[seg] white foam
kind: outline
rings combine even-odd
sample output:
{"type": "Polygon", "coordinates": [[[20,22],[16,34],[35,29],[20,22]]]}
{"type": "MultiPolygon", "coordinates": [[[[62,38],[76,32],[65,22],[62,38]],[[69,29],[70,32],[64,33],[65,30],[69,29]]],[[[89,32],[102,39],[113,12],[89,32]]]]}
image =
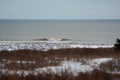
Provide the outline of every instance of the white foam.
{"type": "Polygon", "coordinates": [[[0,41],[0,51],[4,50],[13,51],[11,50],[25,49],[29,49],[33,50],[34,49],[39,50],[46,51],[50,49],[54,49],[69,48],[110,48],[114,46],[112,45],[95,45],[91,44],[90,46],[90,44],[86,44],[82,45],[83,44],[77,44],[70,41],[59,41],[54,40],[50,41],[0,41]]]}

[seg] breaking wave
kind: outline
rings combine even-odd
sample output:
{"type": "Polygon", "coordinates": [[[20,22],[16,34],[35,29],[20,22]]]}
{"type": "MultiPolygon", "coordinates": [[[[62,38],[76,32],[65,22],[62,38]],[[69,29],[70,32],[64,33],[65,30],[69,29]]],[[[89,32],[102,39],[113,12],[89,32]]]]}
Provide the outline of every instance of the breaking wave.
{"type": "Polygon", "coordinates": [[[59,40],[53,39],[47,40],[49,39],[41,39],[43,40],[39,40],[25,41],[0,41],[0,51],[5,50],[11,51],[14,50],[26,49],[35,50],[48,51],[46,50],[54,49],[69,48],[109,48],[113,47],[113,45],[99,44],[81,44],[75,41],[73,41],[69,39],[63,39],[59,40]]]}

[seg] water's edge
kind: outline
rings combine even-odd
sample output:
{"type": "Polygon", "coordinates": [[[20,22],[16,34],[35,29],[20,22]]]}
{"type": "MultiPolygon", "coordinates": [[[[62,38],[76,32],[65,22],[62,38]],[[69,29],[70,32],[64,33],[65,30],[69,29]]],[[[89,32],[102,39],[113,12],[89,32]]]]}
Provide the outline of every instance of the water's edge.
{"type": "Polygon", "coordinates": [[[35,50],[46,51],[51,49],[55,49],[70,48],[111,48],[114,46],[111,44],[80,44],[76,42],[68,41],[0,41],[0,51],[7,50],[8,51],[17,50],[26,49],[35,50]]]}

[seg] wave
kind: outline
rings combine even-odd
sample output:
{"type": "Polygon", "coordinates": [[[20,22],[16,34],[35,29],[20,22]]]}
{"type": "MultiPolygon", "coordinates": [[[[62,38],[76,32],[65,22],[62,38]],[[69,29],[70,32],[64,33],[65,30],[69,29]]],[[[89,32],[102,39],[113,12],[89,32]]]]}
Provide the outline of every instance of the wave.
{"type": "Polygon", "coordinates": [[[80,44],[76,42],[70,41],[59,41],[51,39],[52,40],[46,41],[0,41],[0,51],[5,50],[12,51],[13,50],[28,49],[33,50],[37,50],[46,51],[51,49],[55,49],[70,48],[111,48],[114,46],[112,45],[98,44],[80,44]]]}

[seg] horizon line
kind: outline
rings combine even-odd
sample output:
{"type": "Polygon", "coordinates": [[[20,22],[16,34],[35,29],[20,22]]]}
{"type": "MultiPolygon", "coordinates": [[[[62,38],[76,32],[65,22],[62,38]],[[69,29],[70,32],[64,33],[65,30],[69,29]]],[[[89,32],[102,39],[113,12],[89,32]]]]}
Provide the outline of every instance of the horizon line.
{"type": "Polygon", "coordinates": [[[120,19],[0,19],[1,20],[120,20],[120,19]]]}

